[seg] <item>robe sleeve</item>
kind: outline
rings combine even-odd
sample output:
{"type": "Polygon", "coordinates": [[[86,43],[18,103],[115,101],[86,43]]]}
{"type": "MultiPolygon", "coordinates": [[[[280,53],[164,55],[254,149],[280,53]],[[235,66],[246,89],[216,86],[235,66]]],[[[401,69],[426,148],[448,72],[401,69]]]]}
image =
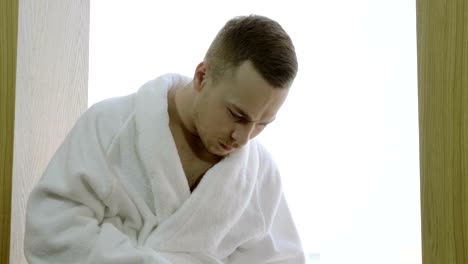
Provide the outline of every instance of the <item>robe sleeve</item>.
{"type": "Polygon", "coordinates": [[[284,198],[282,197],[279,204],[271,226],[264,236],[250,241],[238,248],[229,258],[227,263],[232,264],[251,263],[288,264],[301,264],[305,263],[305,258],[301,244],[295,227],[284,198]]]}
{"type": "Polygon", "coordinates": [[[227,263],[232,264],[253,263],[264,264],[301,264],[305,263],[305,257],[301,242],[285,198],[281,185],[281,180],[278,169],[271,156],[266,149],[259,145],[260,159],[263,165],[262,176],[256,190],[256,195],[258,204],[263,216],[264,227],[264,231],[262,235],[250,240],[238,247],[234,253],[228,258],[227,263]]]}
{"type": "MultiPolygon", "coordinates": [[[[214,259],[208,260],[206,256],[180,256],[170,253],[158,252],[151,248],[139,246],[128,236],[122,232],[111,223],[105,220],[106,213],[112,209],[107,205],[119,203],[119,196],[112,170],[106,158],[106,148],[112,140],[112,135],[99,135],[104,131],[101,126],[109,126],[111,123],[101,122],[95,109],[89,109],[80,119],[55,154],[38,184],[33,190],[27,204],[24,248],[26,258],[30,264],[61,264],[65,263],[96,264],[159,264],[182,263],[220,263],[214,259]],[[185,259],[180,262],[174,262],[178,259],[185,259]]],[[[139,212],[129,212],[130,216],[139,212]]]]}

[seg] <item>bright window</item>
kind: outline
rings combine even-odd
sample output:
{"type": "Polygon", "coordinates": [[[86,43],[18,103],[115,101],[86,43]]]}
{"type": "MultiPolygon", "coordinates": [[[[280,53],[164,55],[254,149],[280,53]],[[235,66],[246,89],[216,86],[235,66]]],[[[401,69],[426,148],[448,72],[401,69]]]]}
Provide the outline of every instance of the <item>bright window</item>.
{"type": "Polygon", "coordinates": [[[296,46],[300,70],[289,97],[277,119],[261,136],[280,167],[289,204],[311,263],[330,264],[387,264],[421,264],[418,136],[415,1],[402,0],[387,1],[383,0],[273,1],[148,1],[139,0],[131,1],[102,0],[91,2],[89,105],[105,98],[132,93],[147,81],[167,72],[176,72],[191,76],[218,30],[232,17],[254,13],[268,16],[280,22],[292,38],[296,46]]]}

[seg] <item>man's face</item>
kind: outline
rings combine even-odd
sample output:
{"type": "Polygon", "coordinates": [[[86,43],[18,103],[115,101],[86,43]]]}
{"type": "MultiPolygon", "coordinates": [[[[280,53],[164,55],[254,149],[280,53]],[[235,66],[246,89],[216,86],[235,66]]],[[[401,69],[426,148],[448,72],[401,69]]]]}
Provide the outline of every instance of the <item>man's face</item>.
{"type": "Polygon", "coordinates": [[[246,144],[251,139],[258,135],[268,124],[274,120],[277,112],[286,98],[289,90],[288,88],[274,88],[265,81],[256,71],[250,62],[247,61],[240,65],[233,74],[227,74],[219,79],[214,85],[209,78],[205,78],[206,65],[202,63],[197,67],[197,71],[194,82],[194,86],[198,93],[195,100],[194,113],[194,125],[197,133],[205,147],[210,153],[221,156],[224,156],[246,144]]]}

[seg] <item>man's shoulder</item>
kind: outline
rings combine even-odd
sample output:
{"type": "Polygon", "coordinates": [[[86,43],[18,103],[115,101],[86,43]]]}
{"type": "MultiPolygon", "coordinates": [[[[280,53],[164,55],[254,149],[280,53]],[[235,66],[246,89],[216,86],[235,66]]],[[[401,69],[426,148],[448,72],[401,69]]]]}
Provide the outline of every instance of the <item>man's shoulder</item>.
{"type": "Polygon", "coordinates": [[[130,95],[106,99],[94,104],[85,111],[77,122],[74,129],[86,130],[88,136],[96,137],[101,142],[103,147],[107,148],[115,134],[119,131],[131,116],[134,111],[134,94],[130,95]]]}
{"type": "Polygon", "coordinates": [[[117,118],[125,118],[129,113],[133,111],[134,105],[134,100],[135,94],[132,94],[124,96],[116,97],[106,99],[96,103],[89,107],[89,108],[86,112],[86,114],[100,118],[110,118],[108,119],[117,118]]]}

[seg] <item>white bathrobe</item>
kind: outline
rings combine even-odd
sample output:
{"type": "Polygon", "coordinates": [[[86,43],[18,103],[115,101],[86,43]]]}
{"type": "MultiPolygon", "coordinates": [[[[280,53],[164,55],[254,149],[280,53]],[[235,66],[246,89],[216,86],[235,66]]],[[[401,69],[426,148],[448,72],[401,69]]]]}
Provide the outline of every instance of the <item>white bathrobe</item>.
{"type": "Polygon", "coordinates": [[[282,192],[277,168],[266,150],[255,140],[228,156],[208,170],[196,189],[191,194],[169,126],[167,93],[171,86],[188,80],[180,75],[165,75],[147,83],[134,94],[106,100],[93,106],[81,117],[54,156],[40,181],[33,191],[28,201],[25,240],[25,254],[30,264],[79,263],[112,264],[221,263],[245,264],[256,263],[304,263],[303,251],[293,222],[282,192]]]}

